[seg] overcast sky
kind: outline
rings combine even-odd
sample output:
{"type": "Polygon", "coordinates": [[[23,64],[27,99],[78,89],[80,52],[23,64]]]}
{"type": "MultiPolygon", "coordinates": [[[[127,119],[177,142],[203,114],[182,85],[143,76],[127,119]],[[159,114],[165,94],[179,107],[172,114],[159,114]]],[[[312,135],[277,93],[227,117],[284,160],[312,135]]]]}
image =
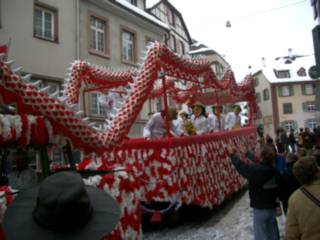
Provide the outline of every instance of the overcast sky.
{"type": "MultiPolygon", "coordinates": [[[[311,6],[310,0],[213,0],[169,0],[182,14],[191,36],[224,56],[231,66],[235,74],[238,81],[242,80],[248,72],[248,65],[252,65],[253,69],[258,69],[262,66],[260,58],[265,57],[267,66],[276,56],[288,55],[288,48],[292,48],[294,54],[313,54],[312,28],[318,23],[313,18],[313,10],[311,6]],[[226,20],[230,20],[232,27],[226,28],[226,20]]],[[[149,6],[153,3],[158,2],[155,0],[146,0],[149,6]]]]}

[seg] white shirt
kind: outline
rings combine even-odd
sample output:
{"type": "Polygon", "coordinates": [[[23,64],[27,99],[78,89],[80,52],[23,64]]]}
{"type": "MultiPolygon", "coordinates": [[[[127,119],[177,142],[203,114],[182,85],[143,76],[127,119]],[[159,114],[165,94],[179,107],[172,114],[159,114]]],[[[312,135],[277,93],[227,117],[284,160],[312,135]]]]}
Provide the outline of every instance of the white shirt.
{"type": "Polygon", "coordinates": [[[154,139],[155,138],[161,138],[165,137],[166,133],[166,125],[165,120],[162,116],[160,112],[153,114],[146,124],[143,130],[143,137],[146,138],[154,139]]]}
{"type": "Polygon", "coordinates": [[[191,120],[193,124],[193,125],[196,130],[197,135],[208,133],[209,129],[208,131],[208,125],[207,118],[205,116],[201,115],[199,117],[195,117],[194,115],[191,116],[191,120]]]}
{"type": "Polygon", "coordinates": [[[234,112],[230,112],[226,115],[225,120],[225,128],[226,130],[230,130],[238,126],[241,126],[241,117],[240,115],[236,115],[234,112]]]}
{"type": "Polygon", "coordinates": [[[211,131],[216,132],[225,130],[225,120],[223,115],[220,115],[220,122],[219,124],[218,116],[213,113],[210,113],[207,120],[208,122],[209,131],[211,131]]]}

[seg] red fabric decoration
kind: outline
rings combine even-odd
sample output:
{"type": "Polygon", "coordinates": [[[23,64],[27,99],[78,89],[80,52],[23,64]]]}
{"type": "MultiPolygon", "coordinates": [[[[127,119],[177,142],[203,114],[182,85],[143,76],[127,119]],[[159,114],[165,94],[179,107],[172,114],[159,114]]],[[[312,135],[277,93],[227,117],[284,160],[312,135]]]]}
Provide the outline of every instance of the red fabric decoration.
{"type": "Polygon", "coordinates": [[[162,216],[160,211],[155,211],[155,213],[154,211],[150,220],[151,223],[161,222],[162,220],[162,216]]]}

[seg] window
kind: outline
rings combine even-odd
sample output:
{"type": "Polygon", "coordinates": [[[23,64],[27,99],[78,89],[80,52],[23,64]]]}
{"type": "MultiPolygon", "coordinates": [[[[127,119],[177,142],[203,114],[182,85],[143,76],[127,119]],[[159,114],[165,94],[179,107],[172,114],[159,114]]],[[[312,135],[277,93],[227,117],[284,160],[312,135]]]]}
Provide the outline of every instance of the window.
{"type": "Polygon", "coordinates": [[[293,86],[283,85],[284,86],[280,86],[278,89],[279,93],[279,96],[285,97],[289,96],[293,96],[294,94],[293,90],[293,86]]]}
{"type": "Polygon", "coordinates": [[[99,96],[102,94],[98,93],[91,93],[90,96],[90,114],[96,116],[105,116],[106,114],[105,108],[99,103],[99,96]]]}
{"type": "Polygon", "coordinates": [[[257,86],[259,85],[259,80],[256,76],[254,79],[254,85],[257,86]]]}
{"type": "Polygon", "coordinates": [[[121,51],[122,60],[127,63],[135,63],[136,59],[136,46],[135,33],[126,29],[122,29],[121,34],[121,51]]]}
{"type": "Polygon", "coordinates": [[[286,131],[290,131],[292,129],[296,130],[297,129],[297,125],[295,121],[288,120],[290,121],[285,121],[281,123],[282,127],[285,128],[286,131]]]}
{"type": "Polygon", "coordinates": [[[108,37],[109,39],[108,28],[108,21],[107,19],[90,14],[90,26],[89,33],[90,31],[89,37],[90,35],[89,44],[89,52],[95,54],[105,56],[109,56],[109,44],[108,37]]]}
{"type": "Polygon", "coordinates": [[[270,96],[269,93],[269,89],[264,89],[263,92],[263,97],[264,101],[269,100],[270,96]]]}
{"type": "Polygon", "coordinates": [[[302,67],[297,71],[297,75],[301,77],[308,75],[306,73],[306,69],[302,67]]]}
{"type": "Polygon", "coordinates": [[[283,103],[283,114],[291,114],[292,112],[292,103],[283,103]]]}
{"type": "Polygon", "coordinates": [[[277,78],[290,78],[290,74],[289,70],[279,70],[281,71],[277,71],[277,78]]]}
{"type": "Polygon", "coordinates": [[[185,47],[183,41],[179,41],[179,48],[181,55],[184,55],[185,53],[185,47]]]}
{"type": "Polygon", "coordinates": [[[256,93],[256,102],[259,103],[261,102],[261,95],[258,91],[258,93],[256,93]]]}
{"type": "Polygon", "coordinates": [[[315,93],[315,85],[311,83],[307,83],[309,84],[303,84],[302,87],[302,94],[305,95],[314,95],[315,93]]]}
{"type": "Polygon", "coordinates": [[[34,7],[34,37],[54,42],[58,42],[57,19],[57,9],[50,7],[46,5],[37,3],[34,7]]]}
{"type": "Polygon", "coordinates": [[[167,15],[169,24],[172,24],[170,25],[175,26],[175,17],[173,11],[169,8],[167,8],[167,15]]]}
{"type": "Polygon", "coordinates": [[[125,0],[131,4],[136,6],[137,5],[137,1],[135,0],[125,0]]]}
{"type": "MultiPolygon", "coordinates": [[[[61,91],[62,89],[61,85],[58,81],[42,80],[39,86],[40,89],[44,88],[49,86],[50,88],[45,92],[49,95],[56,93],[53,97],[56,98],[62,95],[61,91]]],[[[33,78],[29,80],[31,81],[29,82],[33,83],[38,81],[38,79],[33,78]]]]}
{"type": "Polygon", "coordinates": [[[304,102],[303,105],[303,111],[306,112],[314,112],[316,111],[316,107],[315,102],[314,102],[308,101],[310,102],[304,102]]]}
{"type": "Polygon", "coordinates": [[[156,111],[158,112],[162,110],[162,103],[161,98],[157,98],[156,101],[156,111]]]}
{"type": "Polygon", "coordinates": [[[176,39],[174,35],[170,35],[169,44],[170,49],[175,52],[176,52],[176,39]]]}
{"type": "Polygon", "coordinates": [[[305,121],[305,127],[307,127],[312,130],[316,128],[317,127],[317,123],[316,119],[309,119],[305,121]]]}

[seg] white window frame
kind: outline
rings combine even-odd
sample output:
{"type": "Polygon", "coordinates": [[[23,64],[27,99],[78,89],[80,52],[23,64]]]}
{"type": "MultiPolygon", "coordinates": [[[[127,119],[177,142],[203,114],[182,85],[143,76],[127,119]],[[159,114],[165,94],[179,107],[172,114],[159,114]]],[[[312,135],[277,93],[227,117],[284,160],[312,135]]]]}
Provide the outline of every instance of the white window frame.
{"type": "Polygon", "coordinates": [[[286,85],[282,86],[281,87],[281,96],[286,97],[290,96],[291,94],[290,90],[290,86],[286,85]]]}
{"type": "Polygon", "coordinates": [[[102,94],[98,92],[92,92],[89,94],[90,102],[90,106],[89,111],[91,116],[104,117],[106,116],[106,113],[103,106],[99,103],[99,96],[102,94]]]}
{"type": "Polygon", "coordinates": [[[175,52],[177,51],[177,43],[176,45],[177,42],[176,37],[173,35],[171,35],[169,40],[170,44],[169,42],[170,46],[170,49],[175,52]]]}
{"type": "Polygon", "coordinates": [[[90,48],[98,52],[105,53],[106,51],[106,41],[105,43],[106,35],[106,31],[105,33],[106,25],[106,21],[95,16],[91,15],[90,18],[90,48]],[[99,38],[99,33],[102,34],[102,48],[99,48],[99,41],[98,36],[99,38]],[[98,25],[99,20],[102,25],[102,28],[99,28],[98,25]],[[94,21],[94,25],[92,25],[92,21],[94,21]],[[93,37],[94,35],[95,37],[95,39],[93,39],[93,37]],[[95,32],[95,35],[94,34],[95,32]]]}
{"type": "Polygon", "coordinates": [[[307,122],[307,126],[308,128],[313,130],[316,126],[317,128],[318,123],[317,125],[317,120],[315,119],[308,119],[307,122]]]}
{"type": "Polygon", "coordinates": [[[306,105],[306,111],[309,112],[315,112],[316,111],[316,107],[315,102],[307,102],[306,105]]]}
{"type": "Polygon", "coordinates": [[[34,36],[40,38],[51,41],[55,41],[56,40],[55,31],[56,25],[55,27],[55,22],[56,14],[57,14],[54,10],[50,10],[50,9],[43,6],[40,6],[36,5],[34,11],[34,36]],[[44,34],[46,33],[45,14],[49,14],[51,17],[51,37],[48,37],[44,34]],[[36,15],[35,17],[36,11],[40,11],[41,13],[41,24],[40,28],[41,32],[40,33],[36,30],[38,29],[36,23],[37,25],[36,19],[36,15]]]}
{"type": "Polygon", "coordinates": [[[135,63],[135,33],[123,28],[121,31],[121,57],[124,62],[131,63],[135,63]],[[126,38],[126,33],[129,37],[130,35],[130,38],[126,38]],[[131,49],[131,53],[133,54],[130,54],[130,47],[131,49]]]}
{"type": "Polygon", "coordinates": [[[313,95],[314,93],[314,89],[313,84],[309,83],[308,83],[304,85],[305,90],[305,94],[308,95],[313,95]]]}
{"type": "Polygon", "coordinates": [[[288,131],[291,129],[295,129],[294,126],[294,121],[285,121],[284,124],[285,129],[288,131]]]}

